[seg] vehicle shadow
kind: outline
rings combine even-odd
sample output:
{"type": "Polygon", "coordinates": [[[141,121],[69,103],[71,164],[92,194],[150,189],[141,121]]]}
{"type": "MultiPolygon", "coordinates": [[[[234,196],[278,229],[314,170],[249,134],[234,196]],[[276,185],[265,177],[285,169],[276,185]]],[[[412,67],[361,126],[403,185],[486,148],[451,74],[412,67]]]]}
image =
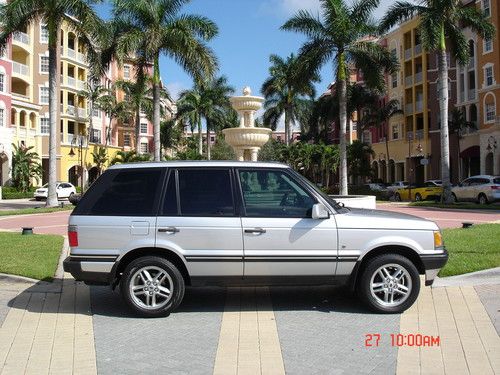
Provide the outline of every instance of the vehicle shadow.
{"type": "MultiPolygon", "coordinates": [[[[56,279],[51,283],[41,281],[26,288],[8,302],[8,307],[35,312],[48,313],[69,313],[98,315],[123,318],[137,318],[122,299],[118,289],[113,291],[110,287],[102,286],[88,286],[70,279],[56,279]],[[30,300],[36,294],[45,294],[41,297],[46,301],[41,310],[39,304],[30,304],[30,300]]],[[[269,287],[270,302],[274,311],[311,311],[321,313],[350,313],[373,314],[358,301],[356,296],[345,288],[333,286],[283,286],[283,287],[269,287]]],[[[265,307],[267,293],[262,293],[267,288],[257,287],[226,288],[221,287],[188,287],[182,304],[172,314],[257,310],[265,307]],[[232,302],[228,304],[228,290],[231,290],[232,302]]]]}

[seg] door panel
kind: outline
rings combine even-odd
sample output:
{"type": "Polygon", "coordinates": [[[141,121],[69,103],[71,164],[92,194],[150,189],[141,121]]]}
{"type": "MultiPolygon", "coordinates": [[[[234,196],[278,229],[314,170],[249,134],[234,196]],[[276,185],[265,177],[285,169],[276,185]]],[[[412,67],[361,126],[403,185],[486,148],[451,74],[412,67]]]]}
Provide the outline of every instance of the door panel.
{"type": "Polygon", "coordinates": [[[313,205],[317,203],[315,198],[308,193],[294,177],[283,170],[245,168],[238,170],[238,176],[241,189],[244,212],[242,219],[244,255],[245,260],[244,277],[261,276],[322,276],[329,275],[334,276],[336,263],[337,249],[337,231],[334,217],[318,221],[311,218],[311,210],[313,205]]]}

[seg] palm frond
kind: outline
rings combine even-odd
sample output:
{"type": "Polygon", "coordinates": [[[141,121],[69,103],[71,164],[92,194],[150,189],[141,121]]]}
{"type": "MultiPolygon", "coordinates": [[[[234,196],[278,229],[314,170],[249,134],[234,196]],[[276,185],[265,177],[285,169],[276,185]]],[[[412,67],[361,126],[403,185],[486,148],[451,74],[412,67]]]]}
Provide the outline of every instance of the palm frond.
{"type": "Polygon", "coordinates": [[[428,7],[421,5],[417,5],[413,3],[406,1],[397,1],[392,5],[390,6],[385,15],[381,20],[379,28],[381,33],[384,33],[388,31],[393,27],[418,15],[421,15],[425,13],[428,7]]]}

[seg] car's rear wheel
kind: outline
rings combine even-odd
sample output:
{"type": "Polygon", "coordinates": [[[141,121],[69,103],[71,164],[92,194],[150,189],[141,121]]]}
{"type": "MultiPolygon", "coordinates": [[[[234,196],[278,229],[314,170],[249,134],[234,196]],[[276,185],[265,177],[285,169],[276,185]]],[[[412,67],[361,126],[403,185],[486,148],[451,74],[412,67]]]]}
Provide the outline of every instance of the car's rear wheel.
{"type": "Polygon", "coordinates": [[[126,268],[121,279],[120,287],[123,298],[135,313],[143,317],[157,317],[168,316],[181,302],[183,298],[185,289],[184,279],[178,269],[170,262],[164,258],[152,256],[146,256],[132,261],[126,268]]]}
{"type": "Polygon", "coordinates": [[[68,195],[68,200],[71,202],[73,199],[75,195],[75,193],[71,192],[69,196],[68,195]]]}
{"type": "Polygon", "coordinates": [[[418,201],[422,201],[422,197],[420,193],[417,193],[415,196],[415,200],[418,201]]]}
{"type": "Polygon", "coordinates": [[[401,197],[399,193],[395,193],[394,200],[398,202],[402,201],[401,200],[401,197]]]}
{"type": "Polygon", "coordinates": [[[384,254],[371,259],[367,263],[360,277],[358,285],[358,293],[365,304],[371,309],[377,312],[384,313],[399,313],[404,311],[410,307],[415,301],[418,296],[420,289],[420,279],[418,270],[415,266],[409,259],[397,254],[384,254]]]}
{"type": "Polygon", "coordinates": [[[457,196],[454,194],[456,193],[452,193],[452,196],[453,202],[456,202],[454,203],[458,202],[457,196]]]}
{"type": "Polygon", "coordinates": [[[481,193],[482,194],[479,194],[478,198],[478,202],[479,204],[484,205],[488,203],[488,200],[485,194],[481,193]]]}

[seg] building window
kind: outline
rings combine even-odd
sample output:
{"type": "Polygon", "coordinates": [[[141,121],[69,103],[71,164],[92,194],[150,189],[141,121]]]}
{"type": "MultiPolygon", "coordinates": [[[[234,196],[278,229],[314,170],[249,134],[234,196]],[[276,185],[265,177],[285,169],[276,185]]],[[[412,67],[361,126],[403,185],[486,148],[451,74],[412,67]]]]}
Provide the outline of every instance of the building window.
{"type": "Polygon", "coordinates": [[[398,85],[398,72],[394,72],[391,77],[392,81],[392,88],[396,88],[398,85]]]}
{"type": "Polygon", "coordinates": [[[39,100],[40,104],[49,104],[49,88],[47,87],[40,87],[40,96],[39,100]]]}
{"type": "Polygon", "coordinates": [[[491,15],[491,11],[490,0],[482,0],[482,2],[483,12],[485,17],[489,17],[491,15]]]}
{"type": "Polygon", "coordinates": [[[395,140],[399,139],[399,125],[393,125],[392,128],[392,139],[395,140]]]}
{"type": "Polygon", "coordinates": [[[486,122],[491,122],[495,120],[496,111],[495,104],[496,103],[487,103],[485,107],[486,115],[486,122]]]}
{"type": "Polygon", "coordinates": [[[124,65],[124,73],[123,75],[125,79],[129,79],[130,77],[130,66],[128,65],[124,65]]]}
{"type": "Polygon", "coordinates": [[[100,143],[101,141],[101,130],[97,129],[92,129],[92,132],[90,142],[95,143],[100,143]]]}
{"type": "Polygon", "coordinates": [[[147,153],[148,153],[148,144],[146,143],[141,143],[140,146],[140,150],[142,154],[147,153]]]}
{"type": "Polygon", "coordinates": [[[3,127],[5,124],[5,110],[4,108],[0,108],[0,127],[3,127]]]}
{"type": "Polygon", "coordinates": [[[131,139],[130,134],[124,134],[124,146],[126,147],[130,147],[131,143],[131,139]]]}
{"type": "Polygon", "coordinates": [[[40,56],[40,72],[43,73],[48,73],[49,71],[49,57],[47,56],[40,56]]]}
{"type": "Polygon", "coordinates": [[[143,134],[147,134],[147,123],[141,123],[140,126],[140,133],[143,134]]]}
{"type": "Polygon", "coordinates": [[[48,43],[49,37],[49,33],[47,25],[43,24],[41,24],[40,27],[40,43],[48,43]]]}
{"type": "Polygon", "coordinates": [[[486,86],[490,86],[493,85],[493,67],[491,66],[489,66],[485,68],[485,80],[486,86]]]}
{"type": "Polygon", "coordinates": [[[0,73],[0,92],[5,92],[5,75],[4,73],[0,73]]]}
{"type": "Polygon", "coordinates": [[[49,118],[40,118],[40,130],[41,134],[49,134],[50,128],[49,118]]]}
{"type": "Polygon", "coordinates": [[[492,51],[493,49],[493,42],[491,38],[484,40],[484,53],[487,53],[492,51]]]}

